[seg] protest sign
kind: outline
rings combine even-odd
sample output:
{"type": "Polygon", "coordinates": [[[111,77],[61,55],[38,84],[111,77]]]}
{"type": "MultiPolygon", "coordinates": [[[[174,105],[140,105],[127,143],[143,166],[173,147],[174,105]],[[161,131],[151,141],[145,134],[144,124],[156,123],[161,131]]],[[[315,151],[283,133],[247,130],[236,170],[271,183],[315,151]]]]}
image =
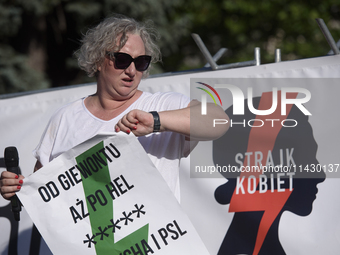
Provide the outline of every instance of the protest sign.
{"type": "Polygon", "coordinates": [[[115,254],[119,255],[138,254],[209,254],[188,218],[184,213],[162,177],[149,158],[137,139],[131,134],[119,134],[99,135],[77,146],[61,155],[35,173],[25,179],[25,183],[18,195],[26,210],[42,235],[53,254],[115,254]]]}

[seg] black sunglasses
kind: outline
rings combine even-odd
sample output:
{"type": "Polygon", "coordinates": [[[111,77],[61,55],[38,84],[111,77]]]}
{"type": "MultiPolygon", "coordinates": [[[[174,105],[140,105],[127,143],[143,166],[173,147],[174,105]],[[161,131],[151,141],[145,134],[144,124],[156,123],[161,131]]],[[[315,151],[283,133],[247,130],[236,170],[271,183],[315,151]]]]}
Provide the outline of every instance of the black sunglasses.
{"type": "Polygon", "coordinates": [[[112,55],[114,56],[114,60],[115,66],[117,69],[125,69],[129,67],[132,62],[136,63],[135,64],[136,70],[140,71],[144,71],[148,68],[151,61],[151,56],[146,55],[142,55],[135,58],[132,58],[129,54],[120,52],[113,53],[111,52],[107,52],[107,56],[108,54],[111,58],[112,60],[112,55]]]}

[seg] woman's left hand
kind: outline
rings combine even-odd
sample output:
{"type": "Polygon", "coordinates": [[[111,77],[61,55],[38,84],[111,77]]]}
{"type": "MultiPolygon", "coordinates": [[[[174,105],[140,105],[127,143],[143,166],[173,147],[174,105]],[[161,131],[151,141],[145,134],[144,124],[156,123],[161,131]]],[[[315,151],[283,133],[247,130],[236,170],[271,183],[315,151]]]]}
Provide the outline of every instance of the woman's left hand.
{"type": "Polygon", "coordinates": [[[115,131],[117,132],[121,131],[125,132],[129,134],[131,132],[135,134],[133,135],[140,136],[144,136],[153,132],[154,121],[153,116],[151,113],[135,109],[124,115],[122,119],[118,121],[118,122],[115,126],[115,131]]]}

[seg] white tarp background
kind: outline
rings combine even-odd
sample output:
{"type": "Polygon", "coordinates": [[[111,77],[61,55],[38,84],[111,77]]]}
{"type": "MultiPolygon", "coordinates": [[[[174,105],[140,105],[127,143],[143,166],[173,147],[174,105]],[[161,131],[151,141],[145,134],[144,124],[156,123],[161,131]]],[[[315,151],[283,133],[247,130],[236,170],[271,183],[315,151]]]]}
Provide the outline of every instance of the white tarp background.
{"type": "MultiPolygon", "coordinates": [[[[8,99],[0,99],[0,152],[9,146],[16,146],[19,152],[21,172],[26,176],[31,173],[35,162],[31,152],[35,148],[50,117],[55,110],[65,104],[87,95],[95,92],[95,85],[86,85],[77,87],[40,93],[8,99]]],[[[317,198],[313,204],[313,211],[309,216],[301,217],[285,211],[280,221],[279,236],[282,245],[287,254],[338,254],[340,250],[340,222],[337,217],[340,207],[340,200],[338,196],[340,189],[340,179],[327,179],[318,186],[317,198]]],[[[178,75],[147,79],[141,82],[140,89],[153,92],[158,91],[176,91],[190,96],[190,78],[230,78],[234,77],[269,78],[340,78],[340,56],[324,57],[227,70],[178,75]]],[[[189,177],[189,159],[184,159],[182,163],[181,180],[181,203],[209,251],[212,255],[216,254],[230,224],[233,214],[228,212],[228,206],[222,206],[216,202],[213,195],[216,187],[226,182],[224,178],[194,179],[189,177]]],[[[31,242],[32,223],[23,208],[19,225],[18,254],[29,254],[31,242]]],[[[11,224],[4,209],[10,203],[0,197],[0,224],[1,228],[0,239],[0,255],[8,254],[8,247],[10,236],[11,224]]],[[[318,156],[323,154],[332,157],[339,155],[339,150],[329,152],[327,139],[323,139],[323,130],[314,130],[315,140],[319,143],[318,156]]],[[[332,96],[335,100],[340,93],[340,88],[335,91],[328,91],[326,86],[320,89],[320,100],[330,100],[326,97],[332,96]]],[[[336,135],[340,125],[337,116],[338,109],[334,108],[332,122],[324,125],[332,125],[334,133],[336,135]]],[[[48,254],[46,247],[42,244],[40,254],[48,254]]],[[[204,142],[199,146],[212,147],[212,142],[204,142]]],[[[332,144],[339,144],[339,135],[334,137],[332,144]]],[[[330,163],[340,163],[340,162],[326,162],[330,163]]]]}

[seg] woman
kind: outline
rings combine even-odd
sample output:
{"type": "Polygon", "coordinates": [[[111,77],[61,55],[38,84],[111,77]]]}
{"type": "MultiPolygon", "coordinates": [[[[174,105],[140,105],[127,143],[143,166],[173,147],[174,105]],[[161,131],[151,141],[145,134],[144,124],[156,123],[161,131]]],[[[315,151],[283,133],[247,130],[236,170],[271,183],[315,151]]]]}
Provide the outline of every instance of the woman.
{"type": "MultiPolygon", "coordinates": [[[[82,40],[82,46],[77,53],[79,66],[90,76],[95,76],[97,80],[97,92],[93,95],[78,100],[65,106],[56,112],[52,117],[34,153],[37,160],[34,171],[39,169],[57,156],[101,132],[120,131],[128,133],[132,132],[136,135],[153,162],[164,178],[175,196],[179,199],[179,162],[181,158],[186,156],[190,153],[189,139],[202,140],[216,139],[227,131],[229,125],[221,125],[217,128],[212,128],[212,119],[228,119],[222,108],[213,104],[208,104],[208,115],[204,116],[200,114],[201,107],[199,101],[191,101],[185,96],[174,92],[150,94],[137,89],[142,78],[147,76],[150,62],[157,62],[160,58],[160,53],[158,48],[152,40],[153,31],[148,24],[141,24],[130,18],[122,16],[114,16],[106,19],[94,28],[89,30],[82,40]]],[[[1,174],[1,193],[4,198],[8,199],[20,190],[24,177],[6,171],[1,174]]]]}

